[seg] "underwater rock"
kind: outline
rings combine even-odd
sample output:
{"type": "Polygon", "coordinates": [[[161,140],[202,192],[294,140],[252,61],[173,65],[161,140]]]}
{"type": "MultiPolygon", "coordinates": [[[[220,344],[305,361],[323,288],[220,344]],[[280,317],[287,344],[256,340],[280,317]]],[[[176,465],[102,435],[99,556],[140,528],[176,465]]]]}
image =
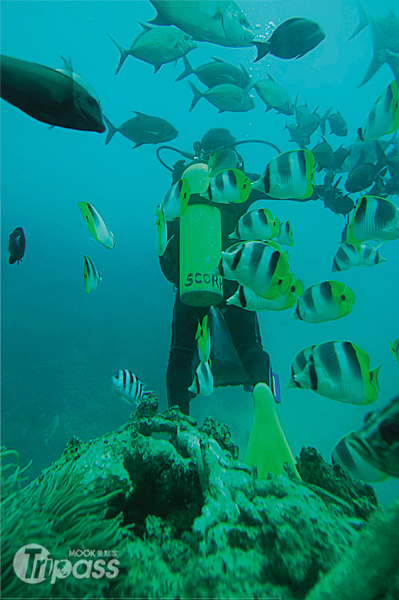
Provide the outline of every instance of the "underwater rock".
{"type": "Polygon", "coordinates": [[[143,597],[197,598],[246,597],[278,597],[288,600],[303,599],[321,577],[333,567],[360,537],[367,518],[376,508],[375,496],[349,479],[344,480],[312,449],[303,450],[298,465],[303,481],[281,475],[257,480],[256,469],[237,461],[238,450],[231,437],[229,428],[208,418],[200,429],[192,417],[183,415],[176,406],[158,415],[156,398],[151,398],[139,406],[128,422],[117,430],[88,442],[72,439],[59,459],[25,488],[14,490],[17,475],[3,489],[3,525],[6,529],[7,543],[3,549],[3,590],[13,597],[83,597],[110,598],[143,597]],[[67,559],[69,548],[84,548],[102,551],[106,548],[117,554],[118,574],[115,578],[74,578],[72,574],[50,585],[47,579],[37,586],[28,586],[18,579],[12,569],[13,556],[20,546],[32,542],[41,543],[55,559],[67,559]]]}

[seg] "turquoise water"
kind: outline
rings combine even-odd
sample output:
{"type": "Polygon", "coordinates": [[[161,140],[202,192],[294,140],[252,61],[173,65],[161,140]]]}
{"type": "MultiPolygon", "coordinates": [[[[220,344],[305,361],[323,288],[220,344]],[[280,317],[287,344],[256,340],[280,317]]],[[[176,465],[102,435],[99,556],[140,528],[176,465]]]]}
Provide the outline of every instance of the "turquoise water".
{"type": "MultiPolygon", "coordinates": [[[[19,451],[22,465],[32,459],[31,478],[57,458],[72,435],[88,440],[123,424],[131,411],[111,390],[110,378],[118,368],[132,369],[159,397],[161,411],[167,408],[165,381],[174,290],[161,274],[155,249],[155,210],[170,184],[170,173],[156,160],[154,145],[132,149],[132,142],[117,134],[105,148],[105,135],[49,127],[1,101],[2,300],[2,443],[19,451]],[[115,235],[116,247],[111,252],[91,240],[77,205],[82,199],[94,205],[115,235]],[[24,227],[27,243],[25,256],[20,265],[8,266],[7,237],[16,226],[24,227]],[[83,254],[91,257],[104,279],[97,290],[89,295],[84,293],[83,254]],[[55,414],[60,416],[59,428],[45,446],[55,414]]],[[[114,75],[120,56],[106,32],[127,48],[141,29],[137,22],[150,20],[156,13],[150,2],[1,2],[1,53],[55,68],[63,67],[59,55],[71,58],[74,69],[97,90],[105,114],[116,126],[131,118],[133,109],[169,120],[180,133],[171,144],[186,151],[211,127],[227,127],[238,140],[260,138],[271,141],[285,151],[294,147],[284,126],[295,118],[264,111],[264,104],[256,97],[256,108],[250,112],[218,114],[217,109],[202,99],[190,114],[192,93],[186,80],[174,82],[183,69],[182,61],[165,64],[155,75],[152,66],[129,56],[118,75],[114,75]]],[[[271,356],[274,370],[280,375],[283,396],[278,415],[294,454],[304,445],[316,447],[328,460],[334,444],[346,433],[358,428],[370,407],[349,406],[305,391],[286,389],[293,357],[305,346],[344,338],[362,347],[370,356],[372,369],[380,364],[378,409],[399,391],[399,369],[387,344],[399,336],[397,301],[399,289],[398,241],[386,243],[380,251],[386,262],[371,269],[359,268],[330,275],[332,262],[345,220],[324,208],[322,202],[271,201],[266,204],[281,221],[290,220],[294,231],[295,246],[289,249],[291,270],[308,286],[332,277],[352,287],[357,298],[352,314],[336,322],[314,325],[291,320],[289,311],[259,313],[264,346],[271,356]]],[[[243,63],[254,78],[264,78],[268,72],[294,96],[323,114],[332,105],[341,111],[350,128],[346,139],[326,135],[333,148],[350,144],[375,100],[394,77],[386,64],[365,87],[357,88],[373,55],[370,29],[347,41],[359,21],[355,2],[280,2],[239,2],[253,27],[262,34],[295,15],[317,20],[327,37],[317,48],[299,60],[282,60],[271,55],[254,64],[255,48],[230,49],[203,42],[187,56],[194,67],[216,56],[236,64],[243,63]]],[[[212,397],[193,399],[191,412],[201,423],[209,413],[230,426],[244,456],[253,413],[251,396],[238,388],[217,389],[212,397]]],[[[241,150],[248,171],[261,173],[273,154],[260,146],[242,145],[241,150]]],[[[375,486],[380,500],[385,504],[398,495],[399,482],[390,480],[375,486]]],[[[378,18],[388,10],[375,1],[363,2],[367,10],[378,18]]],[[[319,131],[312,136],[311,149],[319,140],[319,131]]]]}

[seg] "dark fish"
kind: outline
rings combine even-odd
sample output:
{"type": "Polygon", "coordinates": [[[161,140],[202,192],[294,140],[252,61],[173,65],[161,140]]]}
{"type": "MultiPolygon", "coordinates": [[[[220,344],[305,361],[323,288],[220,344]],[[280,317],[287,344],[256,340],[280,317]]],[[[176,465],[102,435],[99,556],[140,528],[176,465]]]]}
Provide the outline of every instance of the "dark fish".
{"type": "Polygon", "coordinates": [[[350,152],[350,149],[345,148],[341,145],[334,153],[333,162],[331,167],[333,171],[339,170],[350,152]]]}
{"type": "Polygon", "coordinates": [[[339,189],[335,195],[328,195],[324,202],[326,207],[336,214],[347,215],[354,209],[355,205],[354,201],[350,197],[349,195],[343,195],[339,189]]]}
{"type": "Polygon", "coordinates": [[[161,118],[144,114],[137,111],[133,111],[137,116],[125,122],[118,128],[113,125],[104,115],[104,120],[109,130],[106,137],[105,146],[109,143],[113,136],[118,132],[131,141],[135,142],[134,149],[144,144],[155,144],[172,140],[178,136],[178,131],[167,121],[161,118]]]}
{"type": "Polygon", "coordinates": [[[16,261],[19,265],[19,261],[23,258],[25,250],[26,242],[25,235],[22,227],[18,227],[10,234],[9,239],[8,249],[10,254],[9,260],[9,264],[14,264],[16,261]]]}
{"type": "Polygon", "coordinates": [[[1,60],[1,83],[0,92],[3,99],[39,121],[53,125],[72,129],[97,132],[102,133],[105,129],[102,119],[101,109],[97,100],[83,87],[70,76],[42,65],[2,55],[1,60]]]}
{"type": "Polygon", "coordinates": [[[318,166],[317,170],[319,171],[324,168],[329,169],[331,168],[333,163],[334,157],[334,152],[332,148],[328,143],[324,137],[322,137],[322,141],[313,148],[312,151],[315,157],[318,166]]]}
{"type": "MultiPolygon", "coordinates": [[[[379,142],[376,140],[373,142],[377,157],[377,164],[368,161],[362,162],[353,168],[350,172],[348,178],[345,183],[345,187],[348,192],[353,193],[362,191],[373,185],[378,175],[386,165],[386,157],[379,142]]],[[[362,158],[362,154],[359,159],[361,162],[362,158]]]]}
{"type": "Polygon", "coordinates": [[[258,54],[254,62],[259,60],[269,53],[284,59],[291,59],[301,57],[314,48],[325,38],[325,34],[317,23],[305,18],[292,18],[279,25],[267,42],[253,41],[252,43],[258,48],[258,54]]]}
{"type": "Polygon", "coordinates": [[[332,114],[327,117],[330,127],[330,133],[336,135],[340,137],[345,137],[348,132],[348,128],[345,120],[337,109],[337,112],[332,114]]]}

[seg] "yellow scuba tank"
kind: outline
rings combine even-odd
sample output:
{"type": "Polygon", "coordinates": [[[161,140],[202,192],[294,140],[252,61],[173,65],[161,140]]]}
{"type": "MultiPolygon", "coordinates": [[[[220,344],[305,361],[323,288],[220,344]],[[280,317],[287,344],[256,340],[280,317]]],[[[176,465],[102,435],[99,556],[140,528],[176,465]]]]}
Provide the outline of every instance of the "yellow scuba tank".
{"type": "Polygon", "coordinates": [[[218,266],[221,258],[221,213],[217,207],[204,204],[189,204],[186,210],[180,219],[180,298],[183,303],[193,306],[209,306],[220,303],[223,298],[223,280],[218,270],[218,266]]]}

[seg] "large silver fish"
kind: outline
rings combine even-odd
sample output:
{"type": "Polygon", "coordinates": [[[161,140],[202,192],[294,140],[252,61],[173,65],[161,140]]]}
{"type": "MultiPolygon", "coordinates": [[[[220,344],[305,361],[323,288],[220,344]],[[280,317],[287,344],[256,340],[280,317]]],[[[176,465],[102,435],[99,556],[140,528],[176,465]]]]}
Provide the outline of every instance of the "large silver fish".
{"type": "Polygon", "coordinates": [[[199,41],[205,41],[228,47],[245,47],[249,46],[254,37],[254,33],[246,16],[233,0],[186,0],[182,1],[150,0],[159,14],[150,22],[160,25],[168,25],[173,24],[192,36],[199,41]]]}
{"type": "Polygon", "coordinates": [[[105,129],[102,119],[101,109],[97,100],[81,85],[71,76],[42,65],[2,55],[1,60],[1,77],[0,92],[3,99],[37,120],[54,126],[102,133],[105,129]]]}
{"type": "Polygon", "coordinates": [[[388,476],[399,478],[399,394],[387,405],[380,410],[367,414],[362,428],[358,431],[347,434],[335,447],[332,454],[333,462],[337,463],[353,476],[369,483],[380,481],[388,476]]]}
{"type": "Polygon", "coordinates": [[[125,49],[121,46],[108,34],[110,38],[118,49],[121,55],[119,63],[115,74],[119,72],[124,62],[129,55],[148,63],[154,66],[154,72],[157,72],[162,65],[169,62],[174,61],[188,53],[191,50],[197,48],[198,45],[192,37],[175,28],[160,28],[147,24],[140,23],[142,30],[133,41],[129,49],[125,49]]]}
{"type": "Polygon", "coordinates": [[[385,62],[388,62],[389,51],[399,53],[399,20],[391,9],[389,15],[378,18],[374,18],[367,13],[362,4],[358,2],[359,24],[352,34],[349,39],[352,39],[369,24],[371,23],[373,48],[373,58],[359,87],[368,82],[385,62]]]}

